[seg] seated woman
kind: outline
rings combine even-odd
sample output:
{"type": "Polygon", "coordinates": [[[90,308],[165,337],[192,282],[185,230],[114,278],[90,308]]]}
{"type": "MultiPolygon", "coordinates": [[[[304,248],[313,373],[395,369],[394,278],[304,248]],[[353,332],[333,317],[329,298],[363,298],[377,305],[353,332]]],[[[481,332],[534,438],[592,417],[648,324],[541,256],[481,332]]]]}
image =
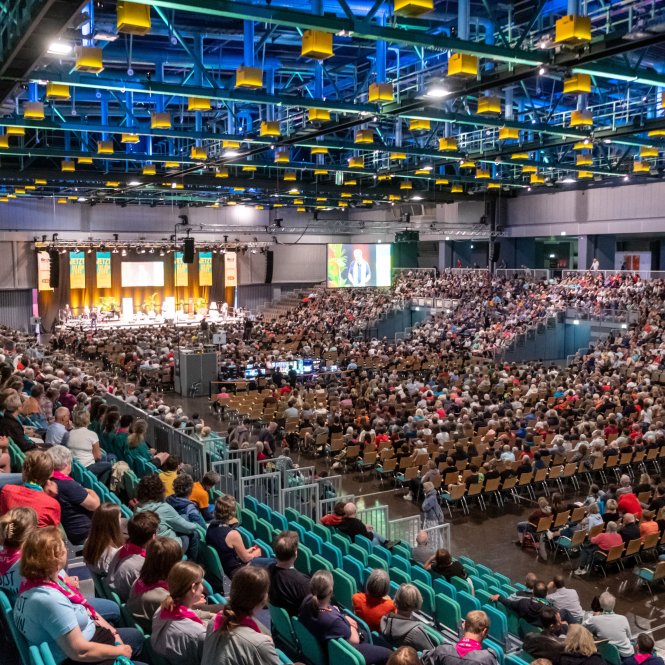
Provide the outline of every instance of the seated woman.
{"type": "Polygon", "coordinates": [[[541,496],[538,500],[538,508],[529,515],[527,521],[522,521],[517,524],[518,540],[516,544],[521,545],[523,544],[524,536],[527,533],[535,534],[536,532],[539,521],[541,518],[551,516],[552,511],[546,498],[541,496]]]}
{"type": "Polygon", "coordinates": [[[194,484],[193,479],[188,473],[180,473],[173,482],[173,494],[167,497],[166,502],[170,505],[183,517],[189,521],[205,528],[206,523],[196,504],[190,498],[194,484]]]}
{"type": "Polygon", "coordinates": [[[127,435],[126,444],[125,459],[131,466],[135,459],[140,459],[153,464],[158,467],[161,467],[164,461],[169,457],[169,453],[158,453],[154,448],[150,448],[146,442],[145,437],[147,430],[147,422],[142,419],[138,419],[132,424],[130,433],[127,435]]]}
{"type": "Polygon", "coordinates": [[[199,545],[199,538],[196,525],[182,517],[165,500],[165,487],[157,474],[152,474],[143,477],[138,484],[136,497],[139,502],[135,512],[152,511],[157,515],[160,521],[158,535],[176,539],[181,542],[182,548],[189,558],[196,559],[198,555],[199,545]]]}
{"type": "Polygon", "coordinates": [[[332,574],[325,570],[319,570],[312,576],[310,584],[311,594],[303,601],[299,614],[299,620],[321,644],[323,650],[327,653],[327,642],[339,638],[346,640],[363,655],[366,665],[385,665],[392,652],[388,649],[362,641],[358,629],[357,622],[351,618],[346,616],[335,606],[331,605],[333,592],[333,581],[332,574]]]}
{"type": "Polygon", "coordinates": [[[162,656],[172,665],[200,665],[208,620],[214,615],[194,610],[195,607],[206,601],[203,595],[203,584],[204,570],[198,565],[188,561],[182,561],[175,564],[168,575],[168,592],[159,609],[153,616],[151,630],[151,645],[154,652],[162,656]]]}
{"type": "Polygon", "coordinates": [[[200,660],[188,661],[196,665],[225,665],[229,663],[236,665],[280,665],[280,660],[271,637],[262,633],[253,616],[265,607],[268,599],[269,577],[265,569],[250,567],[245,567],[238,570],[232,581],[228,602],[215,618],[211,629],[206,636],[200,660]]]}
{"type": "Polygon", "coordinates": [[[390,579],[388,573],[382,569],[375,569],[370,573],[365,586],[365,591],[354,594],[352,598],[354,615],[366,622],[371,631],[379,630],[382,617],[396,609],[392,599],[387,595],[390,587],[390,579]]]}
{"type": "Polygon", "coordinates": [[[113,503],[104,503],[93,513],[90,532],[83,549],[83,558],[90,571],[99,576],[104,576],[108,574],[109,566],[115,554],[125,542],[122,534],[120,525],[121,513],[120,507],[113,503]]]}
{"type": "Polygon", "coordinates": [[[605,525],[612,521],[617,522],[621,519],[618,510],[618,502],[614,499],[608,499],[605,503],[605,510],[602,515],[602,520],[605,525]]]}
{"type": "Polygon", "coordinates": [[[52,458],[54,468],[52,480],[57,487],[56,498],[61,508],[61,523],[69,541],[76,546],[83,544],[88,536],[91,528],[92,514],[100,507],[100,499],[92,489],[87,489],[71,477],[73,460],[71,450],[61,445],[54,445],[47,450],[47,454],[52,458]]]}
{"type": "Polygon", "coordinates": [[[24,544],[21,559],[21,573],[24,578],[14,610],[16,623],[29,645],[37,646],[46,642],[57,665],[64,662],[104,663],[113,662],[117,657],[134,658],[140,654],[144,637],[134,628],[115,628],[102,618],[77,590],[70,587],[59,578],[58,573],[67,563],[67,549],[57,528],[49,527],[30,532],[24,544]]]}
{"type": "Polygon", "coordinates": [[[244,545],[241,535],[236,529],[238,522],[236,515],[236,501],[231,495],[224,495],[216,500],[213,520],[210,524],[206,533],[206,543],[214,548],[218,553],[225,575],[231,579],[241,569],[247,565],[258,566],[267,566],[274,562],[273,558],[263,557],[260,547],[254,546],[248,549],[244,545]]]}
{"type": "Polygon", "coordinates": [[[73,455],[82,465],[96,476],[101,483],[108,485],[113,467],[111,461],[105,457],[100,446],[98,435],[88,428],[90,421],[90,416],[87,410],[80,409],[74,411],[72,418],[74,428],[69,433],[67,444],[73,455]]]}
{"type": "Polygon", "coordinates": [[[423,602],[422,596],[418,588],[411,584],[401,584],[395,596],[396,613],[388,613],[381,619],[380,630],[383,637],[394,646],[410,646],[419,651],[433,649],[436,645],[424,629],[424,624],[413,617],[413,612],[421,610],[423,602]]]}
{"type": "Polygon", "coordinates": [[[154,614],[168,595],[167,578],[173,566],[182,559],[182,551],[179,541],[169,538],[160,537],[150,542],[146,548],[146,555],[139,576],[133,584],[126,605],[127,609],[132,615],[135,621],[146,633],[150,633],[154,614]]]}
{"type": "Polygon", "coordinates": [[[18,507],[9,511],[0,518],[0,590],[4,592],[13,606],[17,595],[21,578],[20,571],[20,562],[22,546],[30,533],[37,528],[37,513],[30,507],[18,507]]]}
{"type": "Polygon", "coordinates": [[[444,577],[449,581],[454,577],[463,579],[467,579],[468,575],[462,564],[458,561],[453,559],[449,551],[443,548],[439,548],[435,553],[425,564],[425,569],[444,577]]]}

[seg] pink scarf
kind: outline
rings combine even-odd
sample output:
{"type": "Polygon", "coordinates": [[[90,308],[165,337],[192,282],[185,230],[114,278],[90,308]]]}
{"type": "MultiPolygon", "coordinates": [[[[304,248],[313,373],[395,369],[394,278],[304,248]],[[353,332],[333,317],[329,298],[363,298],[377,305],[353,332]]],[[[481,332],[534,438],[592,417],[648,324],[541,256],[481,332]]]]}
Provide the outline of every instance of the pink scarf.
{"type": "Polygon", "coordinates": [[[165,620],[174,620],[176,621],[186,619],[191,620],[203,626],[203,622],[194,611],[182,605],[177,605],[171,610],[164,608],[160,609],[160,619],[165,620]]]}
{"type": "Polygon", "coordinates": [[[119,561],[125,560],[124,559],[134,555],[138,555],[145,558],[146,554],[145,549],[131,543],[127,543],[121,547],[117,554],[119,561]]]}
{"type": "Polygon", "coordinates": [[[147,592],[157,588],[161,588],[169,592],[167,581],[159,581],[152,584],[145,584],[139,577],[135,582],[132,590],[132,594],[136,596],[140,596],[147,592]]]}
{"type": "Polygon", "coordinates": [[[0,575],[5,575],[8,571],[21,557],[21,552],[20,548],[15,548],[5,547],[0,549],[0,575]]]}
{"type": "Polygon", "coordinates": [[[20,584],[18,596],[31,589],[39,587],[49,587],[61,593],[73,604],[78,604],[84,607],[93,621],[99,617],[94,609],[78,591],[70,587],[61,579],[58,584],[50,580],[25,580],[20,584]]]}
{"type": "Polygon", "coordinates": [[[68,481],[73,479],[72,477],[65,474],[58,470],[55,470],[52,475],[52,478],[59,480],[68,481]]]}
{"type": "Polygon", "coordinates": [[[460,657],[464,657],[470,652],[482,649],[481,643],[475,640],[468,638],[464,638],[458,642],[456,646],[456,649],[460,657]]]}
{"type": "MultiPolygon", "coordinates": [[[[256,632],[260,633],[261,632],[258,626],[254,620],[249,616],[243,616],[238,623],[239,626],[243,626],[252,628],[256,632]]],[[[216,614],[213,624],[213,628],[215,631],[219,629],[224,626],[226,621],[222,611],[216,614]]]]}

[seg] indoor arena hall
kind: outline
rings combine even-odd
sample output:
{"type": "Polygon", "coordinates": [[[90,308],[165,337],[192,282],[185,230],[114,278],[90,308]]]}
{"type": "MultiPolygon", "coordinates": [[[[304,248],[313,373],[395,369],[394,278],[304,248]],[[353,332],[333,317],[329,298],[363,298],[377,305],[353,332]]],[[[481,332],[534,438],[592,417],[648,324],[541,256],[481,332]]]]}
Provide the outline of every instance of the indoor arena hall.
{"type": "Polygon", "coordinates": [[[304,0],[15,0],[0,4],[0,665],[643,665],[665,665],[665,66],[665,0],[304,0]]]}

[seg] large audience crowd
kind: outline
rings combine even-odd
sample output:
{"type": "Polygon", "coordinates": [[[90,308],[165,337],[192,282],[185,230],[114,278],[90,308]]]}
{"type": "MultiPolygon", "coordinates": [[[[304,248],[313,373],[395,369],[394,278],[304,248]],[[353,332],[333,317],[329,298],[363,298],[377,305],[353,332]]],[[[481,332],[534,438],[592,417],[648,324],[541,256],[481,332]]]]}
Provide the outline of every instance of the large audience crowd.
{"type": "MultiPolygon", "coordinates": [[[[283,531],[273,542],[274,557],[244,542],[237,528],[237,508],[233,496],[210,496],[218,478],[211,472],[198,479],[176,456],[157,451],[146,438],[146,424],[104,403],[104,394],[114,394],[168,423],[208,437],[211,433],[198,416],[170,406],[142,377],[142,371],[169,369],[177,343],[198,343],[197,332],[165,328],[84,332],[70,330],[54,335],[47,349],[28,336],[4,329],[0,370],[0,588],[14,606],[14,622],[29,644],[47,643],[56,663],[112,663],[121,657],[148,661],[156,654],[170,664],[279,663],[274,643],[262,626],[267,602],[297,617],[321,646],[341,638],[357,649],[367,664],[457,665],[468,662],[496,665],[496,654],[483,646],[491,625],[485,611],[468,612],[461,639],[439,644],[421,622],[423,599],[417,587],[404,583],[392,594],[387,574],[376,569],[353,600],[353,616],[335,606],[333,577],[323,569],[308,577],[294,568],[299,545],[297,532],[283,531]],[[138,459],[159,469],[140,478],[127,519],[120,508],[74,480],[74,468],[82,468],[123,498],[122,471],[138,459]],[[83,594],[78,579],[67,574],[70,549],[82,549],[87,570],[119,597],[136,626],[151,635],[147,653],[139,630],[125,626],[116,602],[83,594]],[[206,597],[203,546],[212,546],[231,585],[227,598],[206,597]],[[11,445],[26,455],[21,469],[12,469],[11,445]],[[366,627],[381,637],[371,640],[366,627]]],[[[536,471],[561,455],[592,471],[595,459],[664,446],[663,391],[651,375],[664,369],[663,282],[590,274],[551,283],[452,271],[441,275],[403,275],[392,290],[312,291],[294,311],[273,321],[257,320],[249,340],[240,328],[229,327],[224,361],[237,365],[301,356],[334,354],[340,370],[303,384],[297,377],[273,374],[263,395],[270,421],[259,425],[241,420],[232,426],[223,446],[236,447],[258,440],[263,457],[274,457],[277,468],[289,466],[289,445],[325,455],[334,437],[342,439],[334,464],[343,469],[348,448],[382,451],[381,460],[426,459],[425,473],[409,485],[409,499],[423,503],[425,519],[442,520],[440,508],[453,488],[441,482],[464,461],[466,486],[536,471]],[[565,367],[533,363],[505,364],[496,357],[519,333],[568,308],[594,313],[610,310],[628,323],[565,367]],[[417,297],[444,297],[453,302],[451,309],[426,320],[401,342],[356,337],[365,323],[417,297]],[[288,432],[279,426],[288,420],[299,424],[288,432]]],[[[558,665],[602,665],[593,637],[613,643],[626,665],[657,661],[649,635],[632,636],[625,617],[614,613],[615,598],[607,592],[586,612],[560,575],[548,582],[531,577],[518,595],[491,597],[537,629],[523,637],[526,653],[558,665]]],[[[658,488],[647,507],[631,500],[639,493],[628,476],[615,486],[590,488],[585,527],[600,519],[608,525],[602,539],[583,545],[578,573],[584,573],[598,550],[649,526],[665,503],[665,489],[656,477],[641,479],[647,489],[658,488]]],[[[424,531],[412,551],[413,562],[444,578],[467,578],[463,565],[444,550],[429,547],[424,531]]],[[[356,517],[354,505],[342,505],[324,523],[353,539],[364,536],[390,546],[356,517]]],[[[519,527],[520,539],[533,532],[540,516],[559,512],[554,495],[519,527]]],[[[576,523],[547,537],[568,538],[576,523]]]]}

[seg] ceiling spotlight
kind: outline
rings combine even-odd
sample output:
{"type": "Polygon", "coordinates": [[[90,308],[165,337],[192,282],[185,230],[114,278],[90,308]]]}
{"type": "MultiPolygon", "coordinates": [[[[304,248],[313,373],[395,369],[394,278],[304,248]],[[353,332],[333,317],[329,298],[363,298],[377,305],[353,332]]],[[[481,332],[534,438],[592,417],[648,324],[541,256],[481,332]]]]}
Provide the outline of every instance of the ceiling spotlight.
{"type": "Polygon", "coordinates": [[[545,66],[541,66],[538,70],[538,74],[539,76],[543,76],[547,73],[547,69],[545,66]]]}
{"type": "Polygon", "coordinates": [[[573,178],[569,177],[565,177],[561,182],[564,184],[573,184],[576,182],[573,178]]]}
{"type": "Polygon", "coordinates": [[[441,80],[438,80],[431,83],[430,84],[427,89],[426,94],[427,97],[436,98],[440,98],[444,97],[449,94],[441,80]]]}
{"type": "Polygon", "coordinates": [[[422,197],[418,195],[414,195],[416,196],[412,196],[411,199],[413,201],[421,201],[422,199],[422,197]]]}
{"type": "Polygon", "coordinates": [[[127,251],[124,247],[121,252],[121,256],[124,257],[128,256],[127,255],[127,251]]]}
{"type": "Polygon", "coordinates": [[[603,143],[607,144],[611,144],[612,142],[612,140],[608,138],[604,138],[606,139],[603,139],[603,143]]]}
{"type": "Polygon", "coordinates": [[[71,53],[73,49],[71,45],[65,42],[55,41],[50,44],[48,49],[48,53],[54,55],[67,55],[71,53]]]}
{"type": "Polygon", "coordinates": [[[240,154],[239,151],[231,149],[226,149],[224,152],[224,157],[236,157],[240,154]]]}
{"type": "Polygon", "coordinates": [[[119,252],[118,248],[116,246],[112,251],[113,254],[118,254],[119,252]]]}
{"type": "Polygon", "coordinates": [[[626,174],[623,178],[624,182],[628,182],[630,181],[630,177],[627,175],[626,174]]]}
{"type": "Polygon", "coordinates": [[[161,248],[159,254],[161,257],[165,256],[165,252],[163,248],[161,248]]]}
{"type": "Polygon", "coordinates": [[[427,164],[420,167],[421,169],[427,171],[431,171],[433,170],[433,166],[431,164],[427,164]]]}
{"type": "Polygon", "coordinates": [[[135,180],[131,180],[128,184],[130,186],[138,186],[142,184],[140,181],[135,180]]]}

